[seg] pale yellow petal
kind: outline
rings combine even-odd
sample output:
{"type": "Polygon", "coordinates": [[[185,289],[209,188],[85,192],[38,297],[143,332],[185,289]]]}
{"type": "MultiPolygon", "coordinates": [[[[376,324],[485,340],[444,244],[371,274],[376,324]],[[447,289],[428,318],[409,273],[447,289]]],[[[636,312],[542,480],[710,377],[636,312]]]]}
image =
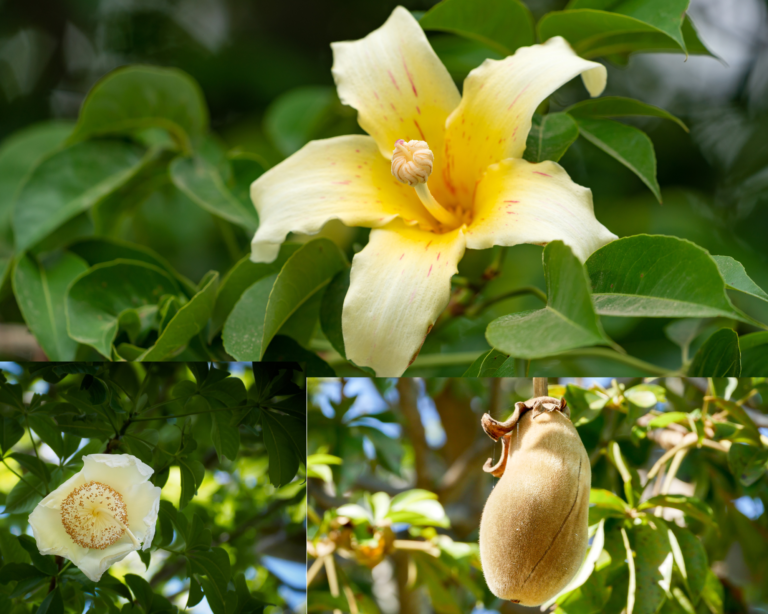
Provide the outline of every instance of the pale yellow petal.
{"type": "Polygon", "coordinates": [[[260,224],[252,242],[252,260],[256,262],[271,262],[276,258],[280,246],[289,232],[316,233],[331,219],[338,219],[348,226],[380,227],[399,216],[408,221],[428,224],[432,221],[412,188],[397,181],[391,174],[390,162],[381,155],[373,139],[363,135],[352,135],[311,142],[287,159],[258,178],[251,186],[251,197],[259,214],[260,224]]]}
{"type": "MultiPolygon", "coordinates": [[[[135,485],[146,482],[153,473],[153,469],[134,456],[127,454],[91,454],[83,457],[83,469],[82,474],[86,481],[95,481],[106,485],[121,493],[125,493],[135,485]]],[[[130,502],[126,500],[126,505],[130,502]]]]}
{"type": "Polygon", "coordinates": [[[553,161],[533,164],[521,159],[509,159],[490,167],[477,188],[475,199],[475,216],[467,231],[467,248],[483,249],[498,245],[509,246],[524,243],[543,244],[560,239],[583,261],[594,251],[617,237],[597,221],[594,214],[591,191],[574,183],[562,167],[553,161]]]}
{"type": "Polygon", "coordinates": [[[461,104],[448,119],[446,135],[447,167],[450,187],[460,200],[472,197],[476,184],[488,166],[506,158],[522,158],[533,114],[539,104],[561,86],[581,74],[590,94],[595,97],[603,91],[606,81],[606,70],[604,65],[579,58],[562,37],[553,37],[543,44],[518,49],[515,54],[502,60],[488,60],[471,72],[465,81],[461,104]]]}
{"type": "Polygon", "coordinates": [[[373,368],[379,377],[399,377],[418,353],[428,332],[449,301],[451,277],[457,272],[457,265],[465,250],[464,230],[459,229],[440,235],[407,226],[398,221],[385,228],[372,230],[368,245],[353,258],[350,286],[343,305],[342,325],[347,358],[358,365],[373,368]]]}
{"type": "Polygon", "coordinates": [[[448,72],[431,47],[423,31],[409,11],[397,6],[383,26],[359,41],[332,43],[334,62],[332,71],[341,101],[357,110],[359,125],[375,139],[383,155],[390,158],[396,139],[427,141],[435,156],[435,171],[429,185],[440,199],[444,158],[444,135],[446,118],[459,104],[460,94],[448,72]]]}

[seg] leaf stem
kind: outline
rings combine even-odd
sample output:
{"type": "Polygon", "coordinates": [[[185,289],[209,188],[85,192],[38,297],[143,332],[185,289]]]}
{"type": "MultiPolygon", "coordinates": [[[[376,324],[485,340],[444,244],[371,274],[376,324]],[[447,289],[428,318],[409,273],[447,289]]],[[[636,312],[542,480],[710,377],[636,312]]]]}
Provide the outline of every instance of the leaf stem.
{"type": "Polygon", "coordinates": [[[3,464],[16,476],[23,482],[26,484],[42,497],[46,496],[42,493],[22,476],[18,473],[11,467],[8,464],[4,458],[0,458],[3,464]]]}
{"type": "Polygon", "coordinates": [[[149,421],[173,418],[177,418],[209,413],[212,413],[220,411],[230,411],[234,409],[239,410],[253,408],[258,406],[258,404],[251,405],[239,405],[234,407],[214,408],[213,409],[190,412],[182,414],[175,414],[159,417],[137,418],[133,419],[133,422],[149,421]]]}

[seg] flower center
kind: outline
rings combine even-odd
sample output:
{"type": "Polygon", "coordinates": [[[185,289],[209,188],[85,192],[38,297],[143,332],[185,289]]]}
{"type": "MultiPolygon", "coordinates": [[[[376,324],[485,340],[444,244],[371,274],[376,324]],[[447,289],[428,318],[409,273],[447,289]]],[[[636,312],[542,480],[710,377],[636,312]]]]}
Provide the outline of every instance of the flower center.
{"type": "Polygon", "coordinates": [[[450,227],[455,228],[462,224],[461,220],[453,213],[444,208],[432,195],[427,185],[427,181],[433,170],[434,156],[428,145],[425,141],[412,140],[407,142],[399,138],[395,143],[395,148],[393,152],[391,170],[392,174],[397,180],[414,188],[421,201],[432,216],[440,222],[450,227]]]}
{"type": "Polygon", "coordinates": [[[63,526],[74,542],[85,548],[103,549],[114,543],[127,532],[136,547],[140,544],[127,526],[128,519],[126,506],[120,494],[111,487],[96,481],[91,481],[72,491],[61,504],[61,517],[63,526]]]}

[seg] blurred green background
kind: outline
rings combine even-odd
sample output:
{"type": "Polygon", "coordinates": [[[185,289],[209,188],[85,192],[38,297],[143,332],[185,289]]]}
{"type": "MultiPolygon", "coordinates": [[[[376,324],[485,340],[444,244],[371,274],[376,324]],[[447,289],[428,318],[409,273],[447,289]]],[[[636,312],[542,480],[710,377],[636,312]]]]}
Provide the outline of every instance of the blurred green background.
{"type": "MultiPolygon", "coordinates": [[[[104,74],[124,64],[143,63],[180,67],[199,81],[210,108],[212,128],[228,146],[260,154],[267,166],[275,164],[310,139],[359,132],[354,111],[339,104],[331,76],[331,41],[361,38],[384,22],[397,2],[349,0],[275,2],[239,0],[0,0],[0,139],[46,118],[74,120],[89,88],[104,74]]],[[[711,253],[734,256],[760,286],[768,287],[768,251],[765,239],[768,218],[768,12],[766,0],[693,0],[688,11],[704,41],[719,58],[662,54],[636,55],[624,66],[609,65],[607,95],[630,96],[662,107],[682,118],[690,128],[689,134],[673,123],[651,118],[630,120],[650,134],[656,149],[663,204],[659,205],[635,174],[581,138],[561,161],[576,182],[593,189],[597,218],[619,236],[642,233],[677,235],[692,240],[711,253]]],[[[158,250],[182,273],[196,281],[208,270],[226,271],[248,248],[250,236],[220,223],[168,183],[163,190],[147,199],[123,231],[124,238],[158,250]]],[[[605,329],[631,353],[643,358],[645,345],[655,361],[678,365],[679,349],[660,332],[667,319],[604,319],[605,329]]],[[[460,86],[468,71],[496,53],[478,43],[445,33],[428,33],[432,44],[460,86]]],[[[524,285],[543,285],[539,246],[520,246],[507,250],[505,273],[486,289],[490,296],[524,285]]],[[[332,223],[323,230],[351,254],[366,241],[366,229],[347,229],[332,223]]],[[[578,79],[554,95],[550,109],[559,110],[587,95],[578,79]]],[[[533,297],[521,297],[497,303],[486,315],[488,320],[511,311],[540,306],[533,297]]],[[[526,0],[535,17],[565,7],[566,0],[526,0]]],[[[739,295],[734,302],[756,317],[766,319],[768,307],[756,299],[739,295]]],[[[491,253],[466,257],[461,269],[484,267],[491,253]]],[[[435,4],[429,0],[402,2],[418,14],[435,4]]],[[[18,316],[6,302],[2,319],[19,320],[18,316]]],[[[445,340],[429,339],[446,351],[445,340]]]]}

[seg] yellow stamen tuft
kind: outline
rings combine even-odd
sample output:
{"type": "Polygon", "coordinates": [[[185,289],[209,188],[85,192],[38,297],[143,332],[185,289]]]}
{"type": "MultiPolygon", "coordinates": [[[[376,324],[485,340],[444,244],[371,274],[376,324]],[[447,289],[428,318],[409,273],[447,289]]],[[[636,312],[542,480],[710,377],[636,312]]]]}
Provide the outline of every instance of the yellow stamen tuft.
{"type": "Polygon", "coordinates": [[[72,491],[61,504],[61,517],[64,528],[74,542],[85,548],[104,549],[117,541],[126,531],[136,547],[140,544],[127,525],[128,520],[126,506],[120,494],[111,487],[99,482],[91,481],[72,491]]]}
{"type": "Polygon", "coordinates": [[[455,228],[461,221],[452,213],[442,207],[432,195],[427,185],[427,181],[433,170],[434,155],[425,141],[412,140],[407,142],[399,138],[395,143],[395,148],[393,152],[391,170],[392,174],[397,180],[414,188],[421,201],[433,217],[444,224],[455,228]]]}

